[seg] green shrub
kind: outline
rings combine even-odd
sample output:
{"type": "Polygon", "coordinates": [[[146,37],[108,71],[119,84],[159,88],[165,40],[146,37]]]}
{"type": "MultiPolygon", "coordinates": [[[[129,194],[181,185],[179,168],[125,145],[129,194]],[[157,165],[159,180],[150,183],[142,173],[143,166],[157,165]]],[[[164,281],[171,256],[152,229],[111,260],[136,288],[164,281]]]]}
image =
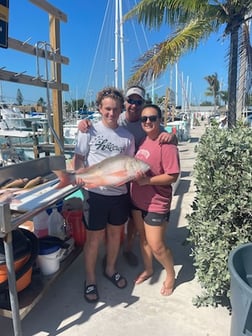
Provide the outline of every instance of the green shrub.
{"type": "Polygon", "coordinates": [[[217,305],[230,296],[230,275],[228,269],[228,257],[231,250],[237,246],[252,241],[252,129],[240,125],[230,130],[221,130],[216,127],[208,128],[196,148],[197,156],[194,169],[196,190],[196,195],[192,205],[192,213],[187,215],[189,234],[188,239],[192,246],[192,254],[196,271],[196,276],[202,288],[202,294],[194,299],[194,303],[198,306],[205,305],[217,305]]]}

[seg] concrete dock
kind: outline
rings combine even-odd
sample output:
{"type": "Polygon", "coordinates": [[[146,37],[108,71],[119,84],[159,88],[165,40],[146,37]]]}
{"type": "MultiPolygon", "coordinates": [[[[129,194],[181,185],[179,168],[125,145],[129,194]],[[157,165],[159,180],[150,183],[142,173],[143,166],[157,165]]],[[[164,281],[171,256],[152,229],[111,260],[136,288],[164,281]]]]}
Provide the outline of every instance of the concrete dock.
{"type": "MultiPolygon", "coordinates": [[[[193,168],[196,156],[194,149],[200,137],[204,132],[204,124],[191,129],[191,140],[179,144],[181,164],[181,180],[173,198],[170,222],[167,231],[167,242],[174,256],[176,275],[176,286],[173,294],[168,297],[161,296],[160,291],[165,275],[161,266],[155,262],[155,271],[153,277],[140,285],[134,285],[134,280],[142,269],[142,264],[135,268],[127,265],[121,253],[118,262],[118,270],[128,278],[128,286],[123,290],[115,288],[102,274],[101,262],[103,255],[102,248],[97,265],[98,283],[100,302],[96,304],[88,304],[83,297],[84,275],[83,258],[82,253],[50,288],[46,294],[27,316],[22,321],[22,328],[23,336],[54,336],[58,335],[71,336],[127,336],[131,335],[158,336],[229,336],[231,317],[227,308],[223,307],[206,307],[198,308],[193,305],[192,301],[201,291],[200,285],[198,284],[190,255],[190,247],[184,243],[188,234],[186,216],[191,210],[191,205],[195,195],[193,168]]],[[[12,319],[0,317],[0,336],[13,336],[12,319]]],[[[134,249],[141,261],[137,238],[136,238],[134,249]]]]}

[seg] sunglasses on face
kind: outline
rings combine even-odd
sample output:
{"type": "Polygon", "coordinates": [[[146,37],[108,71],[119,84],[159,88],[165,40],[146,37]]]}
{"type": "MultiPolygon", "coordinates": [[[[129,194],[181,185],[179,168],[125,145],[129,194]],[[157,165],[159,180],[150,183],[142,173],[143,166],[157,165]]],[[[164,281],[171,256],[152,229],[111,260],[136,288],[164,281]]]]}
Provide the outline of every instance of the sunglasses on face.
{"type": "Polygon", "coordinates": [[[141,122],[145,122],[149,119],[150,122],[156,122],[158,118],[158,116],[157,115],[153,115],[151,116],[141,116],[140,118],[141,122]]]}
{"type": "Polygon", "coordinates": [[[142,105],[143,101],[141,100],[128,99],[127,102],[132,105],[134,104],[140,106],[142,105]]]}

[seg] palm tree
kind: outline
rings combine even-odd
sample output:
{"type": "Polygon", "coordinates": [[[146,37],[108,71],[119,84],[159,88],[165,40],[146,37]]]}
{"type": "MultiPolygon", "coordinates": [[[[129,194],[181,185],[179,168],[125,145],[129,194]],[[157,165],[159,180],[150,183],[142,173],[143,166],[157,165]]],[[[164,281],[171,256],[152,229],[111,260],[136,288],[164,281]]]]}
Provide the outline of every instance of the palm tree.
{"type": "Polygon", "coordinates": [[[248,26],[252,11],[252,4],[251,0],[228,0],[224,1],[218,0],[213,1],[199,0],[141,0],[134,8],[125,15],[125,19],[129,19],[136,16],[139,22],[144,24],[150,28],[160,28],[161,25],[168,24],[171,28],[175,28],[171,36],[165,41],[155,45],[152,49],[146,52],[138,61],[134,69],[134,74],[129,81],[142,84],[155,78],[165,71],[168,65],[174,63],[186,52],[196,49],[201,41],[208,38],[212,33],[217,32],[224,27],[224,37],[230,36],[228,79],[228,121],[229,127],[233,127],[236,121],[237,81],[239,65],[239,47],[247,50],[248,66],[252,69],[250,40],[244,38],[240,40],[245,41],[250,45],[239,44],[239,37],[239,33],[250,30],[243,28],[248,26]]]}
{"type": "Polygon", "coordinates": [[[228,99],[228,92],[226,91],[221,91],[223,90],[219,91],[220,98],[224,103],[225,107],[227,105],[228,99]]]}
{"type": "Polygon", "coordinates": [[[214,110],[216,110],[216,106],[218,105],[219,101],[219,96],[220,90],[219,92],[220,87],[220,83],[219,82],[217,73],[215,73],[215,74],[204,77],[204,79],[208,82],[209,86],[209,87],[206,93],[204,94],[207,96],[213,96],[214,102],[214,110]]]}
{"type": "Polygon", "coordinates": [[[37,102],[37,105],[40,106],[45,106],[46,104],[46,102],[45,102],[43,97],[40,97],[37,102]]]}

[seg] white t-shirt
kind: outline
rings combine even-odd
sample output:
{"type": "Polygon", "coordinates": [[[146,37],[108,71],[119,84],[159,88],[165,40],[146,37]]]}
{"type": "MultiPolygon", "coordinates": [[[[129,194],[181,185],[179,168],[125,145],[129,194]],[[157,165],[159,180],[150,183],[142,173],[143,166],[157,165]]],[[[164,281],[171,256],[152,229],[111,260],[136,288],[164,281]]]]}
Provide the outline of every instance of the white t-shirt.
{"type": "MultiPolygon", "coordinates": [[[[85,157],[85,165],[90,166],[100,162],[106,158],[114,156],[120,154],[124,154],[133,157],[135,152],[135,145],[134,136],[123,127],[119,126],[115,129],[109,128],[104,125],[102,121],[98,121],[100,122],[95,123],[88,129],[87,133],[78,132],[77,138],[77,142],[75,148],[75,154],[81,155],[85,157]]],[[[125,184],[121,186],[113,187],[100,187],[91,189],[92,192],[94,192],[105,195],[119,195],[127,193],[127,188],[125,184]]]]}

